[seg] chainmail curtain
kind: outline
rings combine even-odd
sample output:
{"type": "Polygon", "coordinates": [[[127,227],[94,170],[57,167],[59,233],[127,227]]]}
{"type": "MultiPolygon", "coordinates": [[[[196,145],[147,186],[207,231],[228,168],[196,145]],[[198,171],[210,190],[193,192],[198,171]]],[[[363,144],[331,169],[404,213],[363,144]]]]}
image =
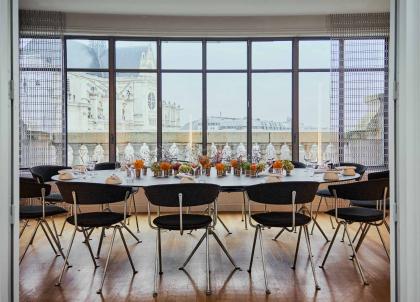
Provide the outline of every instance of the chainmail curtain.
{"type": "Polygon", "coordinates": [[[64,14],[55,12],[33,11],[20,11],[20,30],[19,45],[20,55],[19,59],[20,77],[20,167],[24,168],[44,164],[63,164],[65,160],[65,143],[66,139],[65,122],[65,104],[63,92],[63,48],[64,14]]]}
{"type": "Polygon", "coordinates": [[[330,104],[331,116],[331,128],[333,140],[335,147],[335,162],[354,162],[366,165],[372,169],[380,169],[388,166],[388,59],[389,13],[374,13],[370,14],[350,14],[330,15],[329,20],[332,41],[331,66],[331,100],[330,104]]]}

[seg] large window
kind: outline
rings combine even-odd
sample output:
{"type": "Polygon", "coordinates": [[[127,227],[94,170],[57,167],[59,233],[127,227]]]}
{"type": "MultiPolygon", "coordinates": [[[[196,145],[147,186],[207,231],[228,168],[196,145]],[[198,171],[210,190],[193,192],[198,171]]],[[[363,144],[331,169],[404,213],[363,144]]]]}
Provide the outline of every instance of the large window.
{"type": "MultiPolygon", "coordinates": [[[[371,96],[385,94],[387,87],[387,80],[384,75],[384,55],[378,55],[381,51],[385,52],[385,39],[372,41],[366,39],[366,49],[378,48],[375,54],[366,53],[367,65],[359,66],[353,58],[354,47],[351,38],[340,42],[326,38],[242,39],[174,39],[98,38],[86,39],[67,37],[67,58],[66,62],[67,96],[68,164],[82,163],[87,160],[106,161],[143,158],[149,163],[160,158],[183,160],[195,160],[199,154],[204,153],[213,156],[219,152],[225,160],[240,156],[254,161],[278,159],[311,160],[333,160],[349,158],[345,153],[350,151],[332,145],[331,96],[333,90],[341,91],[340,99],[344,102],[340,110],[347,110],[357,93],[366,100],[371,96]],[[349,79],[357,72],[365,74],[367,79],[363,83],[349,82],[345,90],[334,86],[337,79],[349,79]],[[335,49],[340,49],[346,59],[341,66],[333,66],[332,53],[335,49]]],[[[349,116],[340,128],[343,133],[361,122],[369,124],[362,116],[349,116]]]]}

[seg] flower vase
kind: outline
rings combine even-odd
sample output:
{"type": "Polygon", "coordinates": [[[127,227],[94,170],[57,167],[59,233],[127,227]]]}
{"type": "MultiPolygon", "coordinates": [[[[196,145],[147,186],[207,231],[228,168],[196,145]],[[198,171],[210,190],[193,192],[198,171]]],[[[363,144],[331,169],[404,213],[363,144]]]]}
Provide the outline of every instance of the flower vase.
{"type": "Polygon", "coordinates": [[[274,168],[274,173],[277,174],[281,175],[282,173],[282,169],[276,168],[274,168]]]}
{"type": "Polygon", "coordinates": [[[160,171],[154,171],[153,173],[154,177],[159,177],[161,173],[160,171]]]}
{"type": "Polygon", "coordinates": [[[256,177],[257,175],[257,171],[255,170],[250,170],[250,176],[252,177],[256,177]]]}
{"type": "Polygon", "coordinates": [[[164,170],[163,173],[164,178],[165,177],[169,177],[170,171],[171,170],[164,170]]]}
{"type": "Polygon", "coordinates": [[[251,170],[245,170],[245,176],[248,177],[250,176],[251,170]]]}
{"type": "Polygon", "coordinates": [[[224,174],[224,170],[217,170],[217,175],[218,177],[222,177],[224,174]]]}
{"type": "Polygon", "coordinates": [[[141,176],[141,170],[139,169],[135,169],[135,175],[138,180],[141,176]]]}
{"type": "Polygon", "coordinates": [[[291,176],[291,170],[286,170],[286,176],[291,176]]]}
{"type": "Polygon", "coordinates": [[[236,168],[234,170],[234,175],[237,176],[241,176],[241,170],[242,169],[236,168]]]}
{"type": "Polygon", "coordinates": [[[211,168],[206,168],[205,171],[206,176],[210,176],[211,170],[211,168]]]}
{"type": "Polygon", "coordinates": [[[142,171],[144,176],[148,175],[147,174],[147,167],[143,167],[142,171]]]}

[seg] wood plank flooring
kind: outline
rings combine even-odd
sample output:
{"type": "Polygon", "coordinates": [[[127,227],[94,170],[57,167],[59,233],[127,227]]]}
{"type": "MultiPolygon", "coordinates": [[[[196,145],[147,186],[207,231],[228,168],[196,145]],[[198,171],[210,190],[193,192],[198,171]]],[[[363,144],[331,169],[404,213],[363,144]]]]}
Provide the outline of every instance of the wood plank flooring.
{"type": "MultiPolygon", "coordinates": [[[[227,236],[220,223],[216,227],[216,231],[242,271],[235,271],[215,241],[211,237],[210,246],[211,282],[213,293],[210,297],[205,295],[205,250],[204,245],[199,249],[187,267],[186,272],[178,270],[204,231],[198,231],[181,236],[176,232],[168,232],[162,233],[163,274],[159,283],[159,294],[156,299],[152,298],[156,233],[148,227],[146,215],[139,215],[141,231],[138,235],[142,241],[139,245],[125,232],[125,236],[138,273],[133,277],[130,265],[120,239],[116,239],[102,295],[97,295],[96,291],[100,284],[111,235],[110,230],[104,241],[101,257],[98,261],[100,267],[95,271],[81,233],[77,233],[70,257],[70,261],[73,267],[66,271],[61,287],[54,286],[63,262],[61,257],[56,258],[42,232],[38,232],[33,244],[29,249],[20,267],[20,301],[27,301],[207,301],[359,301],[390,301],[390,270],[388,260],[376,232],[373,227],[358,253],[370,285],[364,286],[353,262],[349,260],[350,248],[347,243],[340,242],[341,232],[333,247],[324,270],[318,268],[328,247],[325,241],[317,229],[311,238],[317,276],[322,289],[316,293],[306,247],[305,240],[301,241],[296,269],[292,270],[290,266],[294,256],[297,234],[285,232],[277,241],[270,240],[279,230],[267,229],[263,231],[265,254],[269,284],[271,295],[265,295],[263,273],[259,249],[256,249],[252,274],[247,273],[250,258],[254,229],[245,230],[240,214],[232,213],[221,213],[221,217],[234,234],[227,236]]],[[[330,239],[333,234],[327,215],[320,215],[320,222],[330,239]]],[[[31,222],[20,241],[21,250],[26,245],[35,222],[31,222]]],[[[61,240],[66,251],[73,227],[67,226],[61,240]]],[[[92,235],[91,245],[95,253],[100,233],[98,229],[92,235]]],[[[387,244],[389,244],[389,234],[382,228],[387,244]]],[[[64,218],[57,218],[56,223],[60,227],[64,218]]],[[[134,231],[135,225],[133,218],[129,227],[134,231]]],[[[354,225],[351,229],[353,235],[358,227],[354,225]]]]}

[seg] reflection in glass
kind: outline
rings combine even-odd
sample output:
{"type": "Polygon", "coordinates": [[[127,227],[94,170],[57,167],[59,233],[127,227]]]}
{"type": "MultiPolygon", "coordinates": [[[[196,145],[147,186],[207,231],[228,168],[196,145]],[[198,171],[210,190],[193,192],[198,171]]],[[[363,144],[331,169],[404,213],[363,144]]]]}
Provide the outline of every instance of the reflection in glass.
{"type": "Polygon", "coordinates": [[[115,43],[116,69],[156,69],[156,59],[157,57],[156,42],[152,41],[116,41],[115,43]]]}
{"type": "Polygon", "coordinates": [[[108,55],[108,40],[93,40],[71,39],[66,40],[67,48],[67,68],[76,68],[99,69],[107,69],[108,67],[109,56],[108,55]]]}

